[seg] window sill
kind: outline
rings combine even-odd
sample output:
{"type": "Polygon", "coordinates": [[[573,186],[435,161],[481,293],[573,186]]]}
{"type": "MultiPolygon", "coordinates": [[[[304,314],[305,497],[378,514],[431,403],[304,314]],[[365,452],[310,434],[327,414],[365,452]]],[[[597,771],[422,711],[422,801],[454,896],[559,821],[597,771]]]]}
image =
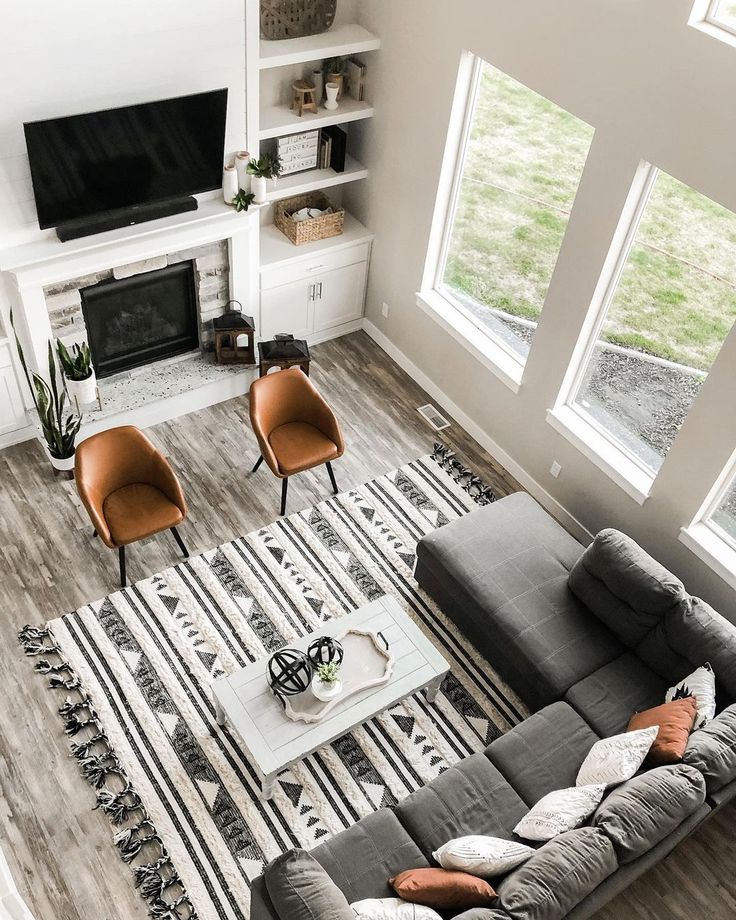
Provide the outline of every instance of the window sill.
{"type": "Polygon", "coordinates": [[[621,488],[640,505],[643,505],[649,496],[654,478],[643,471],[621,451],[617,448],[579,414],[568,406],[561,406],[547,411],[547,422],[616,483],[621,488]]]}
{"type": "Polygon", "coordinates": [[[725,43],[736,48],[736,35],[732,29],[727,25],[711,19],[701,19],[701,20],[689,23],[691,26],[709,36],[725,43]]]}
{"type": "Polygon", "coordinates": [[[679,540],[699,558],[718,574],[731,587],[736,589],[736,552],[705,524],[701,522],[696,522],[688,527],[680,529],[679,540]]]}
{"type": "Polygon", "coordinates": [[[467,319],[435,290],[430,290],[417,293],[417,305],[429,315],[486,368],[490,370],[514,393],[518,393],[521,386],[524,365],[510,355],[489,337],[485,335],[471,322],[467,319]]]}

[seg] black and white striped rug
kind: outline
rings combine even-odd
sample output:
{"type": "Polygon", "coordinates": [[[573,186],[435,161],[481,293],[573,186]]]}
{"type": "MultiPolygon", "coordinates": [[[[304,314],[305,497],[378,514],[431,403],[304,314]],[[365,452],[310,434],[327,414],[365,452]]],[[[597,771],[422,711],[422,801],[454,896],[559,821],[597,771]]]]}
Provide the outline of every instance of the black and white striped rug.
{"type": "Polygon", "coordinates": [[[290,516],[51,622],[45,629],[26,627],[20,634],[25,649],[64,699],[60,711],[82,773],[96,790],[97,802],[114,823],[115,843],[157,920],[246,920],[249,915],[249,883],[270,859],[292,846],[313,847],[379,807],[391,806],[466,755],[479,750],[525,714],[521,705],[417,585],[412,576],[416,541],[423,535],[493,499],[491,492],[440,444],[433,453],[347,493],[290,516]],[[273,800],[260,802],[258,781],[235,736],[217,726],[209,688],[213,679],[240,667],[384,594],[393,594],[453,665],[434,705],[421,692],[282,773],[273,800]]]}

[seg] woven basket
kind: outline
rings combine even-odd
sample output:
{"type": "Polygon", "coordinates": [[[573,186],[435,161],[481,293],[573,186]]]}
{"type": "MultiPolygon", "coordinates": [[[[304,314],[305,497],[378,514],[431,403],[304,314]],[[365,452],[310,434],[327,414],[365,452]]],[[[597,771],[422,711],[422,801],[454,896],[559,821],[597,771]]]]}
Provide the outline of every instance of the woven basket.
{"type": "Polygon", "coordinates": [[[333,213],[321,217],[303,221],[294,221],[290,215],[306,207],[323,210],[334,206],[322,192],[312,192],[275,202],[274,222],[277,228],[296,246],[340,235],[343,233],[345,213],[344,208],[335,208],[333,213]]]}
{"type": "Polygon", "coordinates": [[[262,37],[269,40],[278,40],[295,38],[326,32],[334,22],[336,7],[336,0],[261,0],[260,8],[261,30],[262,37]]]}

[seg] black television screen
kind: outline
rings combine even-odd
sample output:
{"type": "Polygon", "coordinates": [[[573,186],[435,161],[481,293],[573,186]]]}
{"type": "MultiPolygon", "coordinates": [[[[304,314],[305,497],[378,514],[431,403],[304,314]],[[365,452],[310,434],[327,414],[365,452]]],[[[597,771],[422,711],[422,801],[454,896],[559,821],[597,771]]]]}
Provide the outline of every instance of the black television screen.
{"type": "Polygon", "coordinates": [[[45,229],[102,212],[166,199],[192,195],[221,187],[222,179],[227,100],[227,88],[193,95],[90,113],[27,123],[24,128],[40,227],[45,229]]]}

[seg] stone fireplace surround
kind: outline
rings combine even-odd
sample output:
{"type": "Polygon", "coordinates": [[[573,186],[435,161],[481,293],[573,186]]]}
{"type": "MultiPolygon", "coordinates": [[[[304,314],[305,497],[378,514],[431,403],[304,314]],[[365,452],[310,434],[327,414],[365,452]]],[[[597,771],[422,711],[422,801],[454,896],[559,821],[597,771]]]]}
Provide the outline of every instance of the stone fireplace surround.
{"type": "Polygon", "coordinates": [[[228,300],[238,300],[259,326],[258,241],[258,210],[240,214],[215,199],[202,201],[199,210],[64,243],[52,236],[0,253],[0,280],[4,283],[29,366],[42,371],[47,367],[48,342],[55,338],[84,339],[85,329],[79,289],[102,279],[130,275],[189,259],[194,265],[199,307],[200,343],[205,353],[186,359],[167,359],[139,369],[102,380],[110,395],[107,407],[85,416],[83,436],[114,424],[137,424],[143,427],[247,392],[249,375],[242,367],[218,367],[206,349],[211,341],[211,319],[225,311],[228,300]]]}

